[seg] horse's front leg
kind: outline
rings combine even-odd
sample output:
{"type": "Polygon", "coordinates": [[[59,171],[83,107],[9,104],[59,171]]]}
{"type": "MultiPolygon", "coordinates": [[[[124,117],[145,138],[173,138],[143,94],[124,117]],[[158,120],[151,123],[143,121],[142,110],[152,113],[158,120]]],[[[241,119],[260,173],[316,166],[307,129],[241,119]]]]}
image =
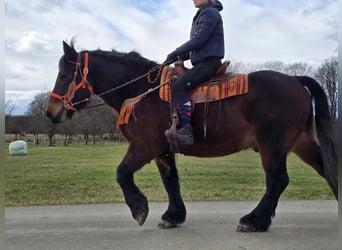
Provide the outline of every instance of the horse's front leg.
{"type": "Polygon", "coordinates": [[[169,198],[169,205],[167,211],[162,215],[161,220],[159,224],[159,228],[166,229],[175,227],[179,224],[184,223],[186,216],[186,211],[185,206],[180,193],[180,189],[177,170],[176,168],[175,157],[174,153],[169,153],[161,156],[155,159],[157,165],[169,198]]]}
{"type": "Polygon", "coordinates": [[[139,225],[143,225],[148,215],[149,210],[147,198],[145,196],[134,183],[134,172],[138,170],[144,166],[147,162],[137,155],[132,153],[133,152],[128,152],[125,157],[120,164],[117,169],[117,180],[124,194],[125,200],[131,211],[133,218],[137,221],[139,225]]]}

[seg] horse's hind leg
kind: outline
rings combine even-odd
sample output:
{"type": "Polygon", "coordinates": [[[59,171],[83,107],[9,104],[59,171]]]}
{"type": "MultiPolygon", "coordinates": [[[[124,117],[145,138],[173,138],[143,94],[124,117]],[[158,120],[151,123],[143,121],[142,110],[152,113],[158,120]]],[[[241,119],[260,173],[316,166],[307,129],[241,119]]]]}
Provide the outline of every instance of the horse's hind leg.
{"type": "Polygon", "coordinates": [[[174,155],[173,153],[169,153],[158,157],[155,161],[157,165],[163,182],[168,195],[169,201],[169,205],[167,210],[161,217],[162,221],[159,223],[159,227],[163,229],[172,228],[184,222],[186,217],[186,211],[185,206],[180,193],[180,188],[178,179],[178,175],[174,155]]]}
{"type": "Polygon", "coordinates": [[[238,226],[236,231],[245,232],[262,232],[267,231],[271,223],[271,219],[275,214],[275,210],[277,206],[279,198],[281,194],[287,186],[289,182],[289,179],[286,168],[286,154],[279,151],[273,150],[267,150],[260,148],[263,166],[266,174],[266,191],[263,197],[256,208],[250,213],[241,218],[238,226]]]}
{"type": "Polygon", "coordinates": [[[330,185],[327,176],[322,155],[322,151],[320,146],[317,141],[313,139],[313,137],[309,134],[305,134],[300,137],[300,138],[296,143],[292,150],[292,151],[306,163],[311,166],[316,170],[318,174],[325,178],[327,182],[330,186],[337,199],[338,195],[337,185],[330,185]]]}
{"type": "Polygon", "coordinates": [[[303,133],[298,139],[295,144],[292,150],[292,151],[306,163],[313,167],[317,172],[320,175],[325,178],[324,168],[323,161],[321,153],[321,150],[318,144],[313,138],[310,134],[303,133]]]}

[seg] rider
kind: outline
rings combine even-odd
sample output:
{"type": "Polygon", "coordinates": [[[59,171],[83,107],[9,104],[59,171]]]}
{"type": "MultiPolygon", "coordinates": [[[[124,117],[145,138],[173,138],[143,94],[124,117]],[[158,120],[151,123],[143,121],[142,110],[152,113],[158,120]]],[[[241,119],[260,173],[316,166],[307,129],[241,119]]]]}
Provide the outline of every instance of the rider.
{"type": "Polygon", "coordinates": [[[183,144],[189,145],[193,144],[193,130],[191,124],[191,103],[187,93],[204,82],[210,79],[217,71],[221,64],[221,60],[224,56],[224,36],[222,16],[219,12],[224,8],[219,0],[193,0],[195,7],[199,9],[193,19],[191,31],[190,35],[190,39],[168,55],[165,63],[170,64],[178,60],[186,60],[190,59],[193,67],[174,83],[172,90],[172,94],[175,100],[180,122],[180,128],[177,132],[176,136],[179,142],[183,144]]]}

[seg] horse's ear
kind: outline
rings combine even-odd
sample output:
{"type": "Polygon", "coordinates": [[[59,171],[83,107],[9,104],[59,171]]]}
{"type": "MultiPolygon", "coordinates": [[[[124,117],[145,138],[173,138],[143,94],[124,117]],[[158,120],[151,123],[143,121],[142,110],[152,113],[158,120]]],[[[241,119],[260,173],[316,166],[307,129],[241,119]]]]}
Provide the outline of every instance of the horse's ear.
{"type": "Polygon", "coordinates": [[[73,46],[68,45],[64,40],[63,43],[63,47],[64,53],[66,60],[71,61],[76,61],[77,57],[77,53],[73,46]]]}

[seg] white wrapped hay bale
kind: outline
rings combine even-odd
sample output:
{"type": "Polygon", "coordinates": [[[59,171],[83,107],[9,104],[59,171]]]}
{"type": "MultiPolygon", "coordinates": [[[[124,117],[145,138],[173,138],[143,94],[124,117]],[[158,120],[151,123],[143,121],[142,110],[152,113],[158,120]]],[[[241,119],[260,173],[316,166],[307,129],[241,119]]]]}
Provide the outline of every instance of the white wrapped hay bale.
{"type": "Polygon", "coordinates": [[[12,155],[27,155],[28,151],[27,147],[27,143],[26,142],[21,140],[16,140],[18,141],[11,142],[9,146],[9,154],[12,155]]]}

